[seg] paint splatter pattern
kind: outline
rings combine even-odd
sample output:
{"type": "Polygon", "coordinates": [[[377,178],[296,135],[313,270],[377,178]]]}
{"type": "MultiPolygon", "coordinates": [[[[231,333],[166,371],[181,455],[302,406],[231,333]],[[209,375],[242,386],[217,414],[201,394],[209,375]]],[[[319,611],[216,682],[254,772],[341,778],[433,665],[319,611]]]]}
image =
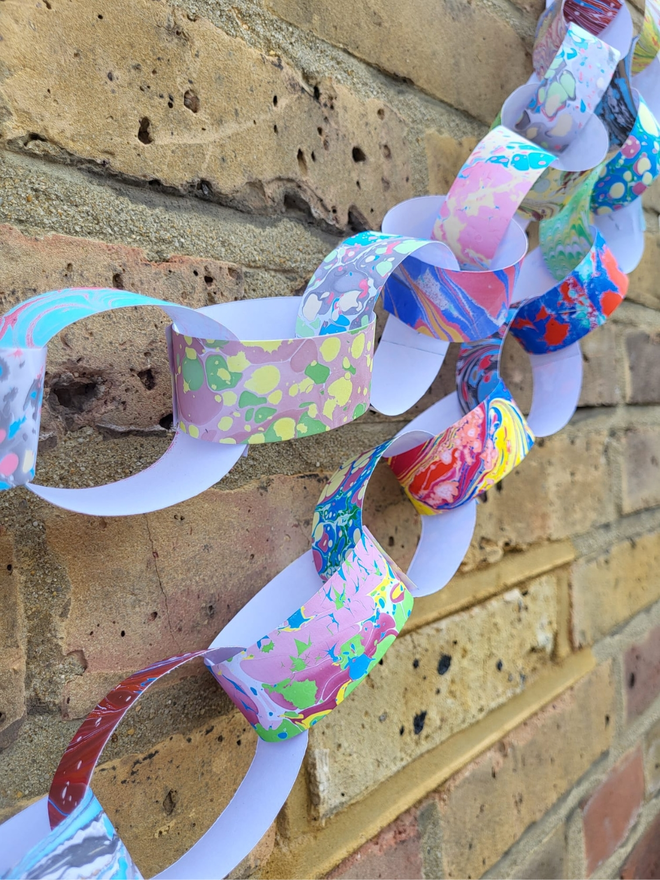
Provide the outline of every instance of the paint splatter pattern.
{"type": "Polygon", "coordinates": [[[211,665],[211,670],[229,696],[265,741],[286,740],[310,728],[335,708],[363,681],[393,643],[410,615],[413,603],[407,580],[365,529],[338,570],[317,593],[276,630],[266,635],[245,651],[222,663],[211,665]]]}
{"type": "Polygon", "coordinates": [[[488,268],[503,238],[510,223],[529,189],[555,158],[552,154],[501,125],[490,131],[477,146],[459,172],[441,208],[433,230],[433,237],[448,245],[463,267],[488,268]],[[493,203],[498,205],[497,211],[493,212],[493,203]]]}
{"type": "Polygon", "coordinates": [[[543,354],[561,349],[577,341],[605,322],[624,299],[628,286],[628,278],[620,269],[615,258],[600,234],[596,232],[594,246],[578,266],[566,279],[542,295],[521,306],[512,325],[511,331],[528,353],[543,354]]]}
{"type": "Polygon", "coordinates": [[[514,129],[529,140],[554,153],[561,154],[569,146],[591,118],[609,83],[619,58],[619,52],[575,24],[570,24],[560,49],[545,73],[534,96],[526,107],[514,129]]]}
{"type": "Polygon", "coordinates": [[[175,332],[171,333],[171,355],[174,380],[175,408],[179,429],[193,437],[220,443],[255,443],[274,442],[321,433],[345,424],[363,414],[368,408],[374,345],[375,317],[365,328],[304,339],[244,342],[234,341],[213,341],[183,336],[175,332]]]}

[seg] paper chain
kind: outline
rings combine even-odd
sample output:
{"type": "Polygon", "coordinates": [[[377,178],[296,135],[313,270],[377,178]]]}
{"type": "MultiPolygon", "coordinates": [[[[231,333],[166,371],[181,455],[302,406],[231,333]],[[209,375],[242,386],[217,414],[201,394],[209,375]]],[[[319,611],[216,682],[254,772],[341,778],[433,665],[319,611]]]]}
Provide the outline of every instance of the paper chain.
{"type": "Polygon", "coordinates": [[[477,498],[524,460],[536,438],[559,431],[574,413],[581,385],[580,339],[604,322],[622,300],[643,248],[642,193],[660,173],[660,1],[647,0],[642,32],[633,41],[630,17],[623,0],[554,0],[540,19],[533,55],[535,75],[508,98],[495,125],[469,157],[446,196],[422,197],[395,206],[385,217],[381,233],[365,232],[344,241],[318,266],[302,297],[246,301],[196,310],[124,291],[88,289],[53,291],[16,306],[0,320],[0,490],[22,485],[55,504],[89,514],[118,515],[150,511],[194,496],[222,478],[250,445],[303,437],[340,427],[373,407],[391,416],[405,411],[421,397],[440,368],[449,342],[461,342],[454,393],[430,407],[394,438],[342,465],[326,485],[313,515],[312,548],[264,587],[221,632],[210,648],[161,661],[135,673],[111,691],[82,724],[58,767],[49,794],[0,827],[0,873],[10,878],[83,877],[129,878],[141,875],[88,785],[103,748],[128,709],[161,676],[200,657],[260,736],[253,764],[231,803],[197,845],[158,877],[217,877],[226,875],[257,843],[286,799],[304,756],[308,731],[362,683],[396,638],[410,615],[415,598],[441,589],[459,567],[474,531],[477,498]],[[173,320],[168,337],[176,432],[168,453],[146,471],[108,486],[79,490],[56,489],[33,484],[48,341],[61,329],[84,317],[118,307],[160,306],[173,320]],[[384,458],[422,518],[421,539],[407,575],[401,572],[362,523],[362,507],[370,476],[384,458]],[[525,418],[499,374],[502,344],[509,331],[529,354],[534,379],[533,406],[525,418]],[[389,317],[379,347],[374,350],[374,307],[380,294],[389,317]],[[526,219],[540,219],[540,247],[527,255],[526,219]]]}

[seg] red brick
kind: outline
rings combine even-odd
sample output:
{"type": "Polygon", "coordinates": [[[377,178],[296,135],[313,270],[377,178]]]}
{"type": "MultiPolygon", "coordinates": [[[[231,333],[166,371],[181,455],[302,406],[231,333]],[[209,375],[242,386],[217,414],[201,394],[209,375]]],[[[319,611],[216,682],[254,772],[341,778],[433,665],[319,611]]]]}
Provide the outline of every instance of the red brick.
{"type": "Polygon", "coordinates": [[[649,826],[630,853],[624,864],[620,874],[621,880],[655,880],[660,877],[660,815],[658,815],[649,826]]]}
{"type": "Polygon", "coordinates": [[[642,643],[632,646],[625,654],[625,684],[627,719],[631,720],[637,717],[647,709],[660,694],[660,626],[650,632],[642,643]]]}
{"type": "Polygon", "coordinates": [[[400,817],[338,866],[328,877],[334,880],[385,880],[391,878],[398,880],[416,880],[423,877],[419,830],[417,822],[417,811],[409,811],[400,817]]]}
{"type": "Polygon", "coordinates": [[[608,777],[582,806],[582,812],[587,872],[590,877],[595,869],[614,853],[625,840],[641,808],[644,797],[644,777],[642,752],[639,746],[634,752],[627,755],[611,770],[608,777]]]}

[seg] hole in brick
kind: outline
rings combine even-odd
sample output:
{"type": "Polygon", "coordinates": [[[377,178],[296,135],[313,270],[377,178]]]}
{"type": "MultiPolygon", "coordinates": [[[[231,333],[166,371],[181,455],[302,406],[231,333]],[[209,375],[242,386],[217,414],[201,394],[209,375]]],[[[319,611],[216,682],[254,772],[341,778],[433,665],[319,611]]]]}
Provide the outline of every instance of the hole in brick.
{"type": "Polygon", "coordinates": [[[140,380],[144,386],[147,390],[151,390],[155,387],[156,383],[153,371],[149,368],[138,372],[138,376],[140,380]]]}
{"type": "Polygon", "coordinates": [[[402,724],[399,731],[399,735],[402,736],[404,735],[405,730],[405,726],[403,725],[402,724]]]}
{"type": "Polygon", "coordinates": [[[213,617],[215,613],[215,608],[213,604],[208,604],[207,609],[209,617],[213,617]]]}
{"type": "Polygon", "coordinates": [[[197,113],[200,107],[200,101],[198,95],[193,91],[189,89],[184,94],[184,106],[192,112],[197,113]]]}
{"type": "Polygon", "coordinates": [[[97,396],[98,392],[98,386],[96,381],[92,379],[87,380],[83,379],[73,380],[74,381],[60,380],[55,381],[51,386],[51,392],[57,400],[60,406],[77,413],[83,412],[97,396]]]}
{"type": "Polygon", "coordinates": [[[169,413],[162,417],[159,421],[159,425],[163,428],[167,430],[171,430],[173,425],[173,413],[169,413]]]}
{"type": "Polygon", "coordinates": [[[283,207],[286,213],[288,211],[302,214],[308,219],[313,220],[313,217],[310,205],[305,200],[301,194],[297,192],[289,191],[285,193],[283,200],[283,207]]]}
{"type": "Polygon", "coordinates": [[[109,71],[107,75],[108,80],[112,82],[114,80],[114,76],[112,71],[109,71]]]}
{"type": "Polygon", "coordinates": [[[214,191],[210,182],[202,179],[198,182],[197,186],[197,190],[201,192],[205,197],[210,197],[214,191]]]}
{"type": "Polygon", "coordinates": [[[377,112],[378,117],[381,119],[383,119],[385,114],[385,112],[383,108],[379,108],[377,112]]]}
{"type": "Polygon", "coordinates": [[[369,229],[368,221],[364,215],[356,206],[352,205],[349,209],[348,214],[348,227],[354,232],[362,232],[369,229]]]}
{"type": "Polygon", "coordinates": [[[310,155],[313,162],[316,162],[316,158],[315,153],[313,150],[310,155]]]}
{"type": "Polygon", "coordinates": [[[144,117],[140,120],[138,134],[138,140],[144,144],[151,144],[153,140],[150,130],[150,121],[148,117],[144,117]]]}
{"type": "Polygon", "coordinates": [[[98,14],[97,18],[100,20],[103,20],[103,16],[102,14],[98,14]]]}
{"type": "Polygon", "coordinates": [[[427,713],[426,711],[422,711],[414,716],[413,727],[415,735],[420,735],[423,730],[427,713]]]}
{"type": "Polygon", "coordinates": [[[391,150],[387,144],[386,144],[382,146],[382,148],[383,156],[387,159],[391,159],[391,150]]]}
{"type": "Polygon", "coordinates": [[[176,804],[178,800],[178,792],[175,790],[169,790],[163,801],[163,808],[166,814],[171,815],[175,808],[176,804]]]}
{"type": "Polygon", "coordinates": [[[297,153],[297,160],[299,168],[302,174],[306,174],[308,169],[307,168],[307,163],[302,149],[299,149],[297,153]]]}
{"type": "Polygon", "coordinates": [[[124,289],[124,284],[123,275],[120,273],[114,273],[112,277],[112,284],[115,289],[124,289]]]}
{"type": "Polygon", "coordinates": [[[273,105],[276,106],[278,105],[278,99],[277,95],[274,95],[273,98],[273,105]]]}
{"type": "Polygon", "coordinates": [[[150,619],[153,620],[157,619],[158,615],[158,612],[156,611],[152,611],[150,615],[150,619]]]}
{"type": "Polygon", "coordinates": [[[320,98],[320,90],[317,84],[313,88],[313,94],[314,98],[318,101],[320,98]]]}
{"type": "Polygon", "coordinates": [[[419,659],[415,658],[412,664],[414,669],[417,669],[419,666],[419,659]]]}
{"type": "Polygon", "coordinates": [[[317,131],[320,137],[321,136],[323,135],[323,128],[321,127],[317,127],[317,131]]]}
{"type": "Polygon", "coordinates": [[[209,286],[213,284],[215,279],[210,275],[205,275],[204,278],[204,282],[209,286]]]}
{"type": "Polygon", "coordinates": [[[12,564],[8,564],[7,566],[7,570],[10,574],[13,572],[13,568],[12,564]]]}
{"type": "Polygon", "coordinates": [[[446,654],[442,654],[439,660],[437,670],[439,675],[443,676],[449,671],[451,664],[452,659],[451,655],[446,654]]]}
{"type": "Polygon", "coordinates": [[[606,727],[609,726],[610,722],[610,715],[605,715],[605,725],[606,727]]]}
{"type": "Polygon", "coordinates": [[[636,673],[632,672],[629,677],[629,683],[628,681],[629,687],[631,689],[635,686],[636,678],[635,674],[636,673]]]}
{"type": "Polygon", "coordinates": [[[502,660],[498,660],[496,666],[496,667],[498,671],[502,671],[503,667],[503,663],[502,660]]]}
{"type": "Polygon", "coordinates": [[[6,713],[0,711],[0,724],[4,723],[4,722],[6,718],[6,713]]]}
{"type": "Polygon", "coordinates": [[[124,630],[123,629],[120,633],[121,638],[122,637],[125,637],[125,633],[126,634],[124,630]]]}
{"type": "Polygon", "coordinates": [[[365,162],[367,157],[363,150],[359,147],[355,146],[352,150],[352,157],[354,162],[358,163],[365,162]]]}
{"type": "Polygon", "coordinates": [[[278,128],[276,124],[274,125],[273,126],[273,130],[276,135],[278,132],[278,128]]]}

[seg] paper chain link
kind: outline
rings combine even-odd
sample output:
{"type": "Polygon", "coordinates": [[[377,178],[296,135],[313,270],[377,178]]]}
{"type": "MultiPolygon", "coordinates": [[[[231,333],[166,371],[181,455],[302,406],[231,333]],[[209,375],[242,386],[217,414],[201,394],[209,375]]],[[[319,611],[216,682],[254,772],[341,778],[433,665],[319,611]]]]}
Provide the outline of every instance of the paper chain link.
{"type": "Polygon", "coordinates": [[[422,197],[397,205],[386,215],[381,233],[365,232],[343,241],[317,268],[302,297],[251,301],[196,310],[124,291],[87,289],[54,291],[17,305],[0,320],[0,490],[23,485],[52,502],[82,512],[109,515],[144,512],[189,498],[221,479],[250,445],[321,434],[360,417],[370,404],[388,414],[402,413],[420,398],[439,370],[449,342],[461,342],[454,392],[422,413],[394,438],[343,464],[329,480],[314,511],[311,549],[265,586],[220,633],[210,648],[157,662],[122,681],[89,715],[63,755],[48,795],[0,827],[0,872],[10,878],[65,876],[123,878],[142,876],[89,786],[102,750],[125,713],[153,683],[180,666],[200,657],[260,737],[255,758],[231,804],[192,849],[158,877],[217,877],[228,873],[260,839],[288,795],[304,756],[308,731],[359,686],[393,643],[411,613],[415,597],[441,590],[459,567],[474,531],[477,499],[525,459],[536,439],[563,428],[575,410],[581,386],[580,339],[603,323],[623,299],[643,246],[641,195],[660,172],[660,1],[647,0],[642,33],[633,41],[629,14],[622,0],[554,0],[540,19],[533,56],[535,74],[507,100],[495,125],[468,158],[446,196],[422,197]],[[54,489],[33,484],[48,341],[61,329],[86,316],[118,307],[157,305],[172,318],[168,341],[174,393],[175,437],[166,456],[145,472],[108,486],[82,490],[54,489]],[[384,458],[422,518],[421,540],[407,575],[403,573],[362,523],[363,500],[374,468],[384,458]],[[533,406],[525,417],[499,374],[502,344],[509,331],[529,354],[534,380],[533,406]],[[525,218],[541,219],[540,247],[526,256],[525,218]],[[380,295],[389,317],[380,345],[374,351],[375,305],[380,295]]]}

